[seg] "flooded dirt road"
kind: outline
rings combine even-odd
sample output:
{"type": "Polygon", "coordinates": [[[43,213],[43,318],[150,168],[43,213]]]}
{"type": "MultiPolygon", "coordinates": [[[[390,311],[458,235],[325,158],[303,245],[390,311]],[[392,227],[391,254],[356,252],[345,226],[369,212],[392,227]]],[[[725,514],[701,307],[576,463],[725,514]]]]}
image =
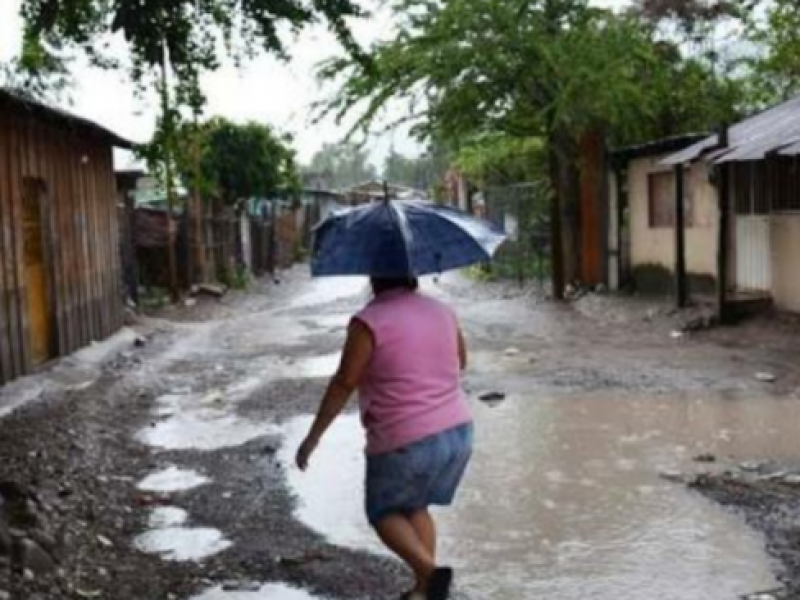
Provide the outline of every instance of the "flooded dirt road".
{"type": "MultiPolygon", "coordinates": [[[[800,418],[800,405],[769,400],[757,421],[742,400],[716,397],[632,398],[599,394],[595,396],[518,396],[494,408],[475,403],[478,432],[475,459],[456,508],[441,513],[443,554],[459,569],[459,587],[470,597],[494,600],[505,598],[690,598],[700,600],[736,598],[754,590],[775,588],[774,566],[764,553],[764,540],[747,527],[743,520],[680,486],[660,478],[658,473],[695,470],[692,456],[711,451],[721,456],[745,458],[776,450],[796,457],[800,444],[794,435],[779,435],[784,423],[800,418]]],[[[350,417],[336,427],[309,474],[290,473],[290,481],[301,497],[297,516],[339,544],[382,551],[361,516],[363,438],[356,417],[350,417]]],[[[286,460],[309,426],[310,418],[300,418],[288,424],[286,460]]]]}
{"type": "MultiPolygon", "coordinates": [[[[55,481],[54,521],[67,521],[71,551],[61,558],[62,574],[0,583],[15,598],[113,597],[119,600],[268,600],[351,599],[394,600],[408,584],[408,574],[377,545],[362,515],[363,435],[353,414],[336,424],[307,475],[294,470],[290,460],[337,360],[348,317],[368,298],[362,281],[346,280],[309,281],[298,271],[279,287],[269,285],[223,302],[165,314],[174,322],[148,321],[140,327],[153,333],[146,349],[111,366],[94,385],[17,412],[1,422],[10,434],[0,441],[0,454],[9,457],[0,480],[13,478],[38,490],[55,481]],[[36,439],[49,439],[52,448],[37,456],[36,439]],[[57,492],[66,479],[71,493],[57,492]]],[[[556,307],[494,287],[480,288],[455,275],[425,286],[457,307],[467,331],[473,358],[464,382],[474,409],[478,433],[474,460],[457,505],[441,514],[443,557],[458,568],[459,597],[474,600],[595,599],[732,600],[752,592],[777,588],[788,570],[768,555],[766,539],[737,514],[660,475],[715,470],[762,458],[794,462],[800,455],[800,403],[791,391],[798,373],[779,361],[780,349],[766,344],[758,352],[739,344],[678,337],[632,311],[604,304],[587,307],[556,307]],[[758,380],[755,373],[774,372],[777,385],[758,380]],[[488,391],[505,397],[489,403],[479,400],[488,391]]]]}

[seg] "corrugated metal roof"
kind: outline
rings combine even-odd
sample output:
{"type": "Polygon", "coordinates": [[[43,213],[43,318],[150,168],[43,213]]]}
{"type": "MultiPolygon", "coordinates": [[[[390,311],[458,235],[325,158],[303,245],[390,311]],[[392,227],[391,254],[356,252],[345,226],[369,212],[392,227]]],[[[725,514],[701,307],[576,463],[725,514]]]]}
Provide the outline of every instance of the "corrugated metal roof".
{"type": "Polygon", "coordinates": [[[624,163],[637,158],[652,157],[678,151],[706,137],[708,133],[690,133],[651,141],[641,144],[619,148],[612,150],[611,155],[612,159],[619,164],[624,163]]]}
{"type": "MultiPolygon", "coordinates": [[[[800,95],[788,101],[764,111],[738,123],[729,129],[729,144],[714,161],[718,163],[740,161],[762,160],[769,153],[779,151],[783,153],[800,141],[800,95]]],[[[719,147],[719,135],[713,135],[684,150],[666,158],[662,163],[672,165],[693,161],[711,149],[719,147]]]]}
{"type": "Polygon", "coordinates": [[[73,126],[82,128],[108,140],[111,145],[126,149],[132,149],[136,147],[135,143],[122,137],[108,129],[88,119],[73,114],[62,109],[50,106],[40,101],[31,98],[12,89],[0,87],[0,103],[4,102],[31,113],[35,113],[73,126]]]}
{"type": "Polygon", "coordinates": [[[800,155],[800,140],[798,142],[788,146],[780,150],[779,153],[780,155],[789,156],[795,156],[800,155]]]}
{"type": "Polygon", "coordinates": [[[683,150],[664,159],[660,164],[669,165],[676,165],[693,161],[707,151],[718,146],[718,135],[713,135],[688,147],[683,150]]]}

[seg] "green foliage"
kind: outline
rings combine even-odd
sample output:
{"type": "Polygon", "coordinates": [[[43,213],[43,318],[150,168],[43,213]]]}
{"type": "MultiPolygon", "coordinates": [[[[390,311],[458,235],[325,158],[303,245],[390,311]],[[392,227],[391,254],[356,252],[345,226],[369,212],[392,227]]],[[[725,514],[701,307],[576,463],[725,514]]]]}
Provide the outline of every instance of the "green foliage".
{"type": "Polygon", "coordinates": [[[231,204],[254,196],[271,197],[296,188],[297,178],[293,150],[267,126],[252,122],[240,125],[218,118],[209,122],[204,134],[200,164],[205,177],[214,187],[219,197],[231,204]]]}
{"type": "Polygon", "coordinates": [[[22,47],[19,56],[4,64],[0,62],[0,86],[10,88],[33,99],[54,102],[64,99],[74,83],[68,69],[72,58],[56,45],[49,43],[43,38],[35,38],[24,34],[22,47]]]}
{"type": "Polygon", "coordinates": [[[347,58],[335,59],[322,66],[321,77],[341,82],[339,92],[327,106],[327,111],[340,117],[350,112],[359,112],[359,125],[366,130],[392,98],[406,99],[409,109],[404,119],[416,121],[415,132],[423,138],[434,134],[459,146],[476,135],[492,132],[516,138],[541,138],[548,142],[556,130],[576,140],[587,130],[602,128],[613,143],[622,143],[684,128],[683,118],[691,114],[691,128],[713,126],[732,105],[732,91],[716,78],[712,68],[698,60],[686,62],[675,44],[654,41],[656,25],[633,13],[620,13],[594,8],[585,0],[533,0],[528,2],[452,0],[443,5],[423,0],[401,0],[396,5],[401,32],[395,39],[375,45],[371,62],[365,65],[347,58]]]}
{"type": "Polygon", "coordinates": [[[489,133],[476,136],[463,144],[456,156],[455,165],[463,175],[480,187],[495,185],[503,185],[520,182],[538,181],[547,178],[547,159],[544,144],[541,138],[518,138],[499,133],[489,133]]]}
{"type": "Polygon", "coordinates": [[[245,266],[238,266],[234,271],[231,281],[230,287],[237,290],[246,290],[249,286],[252,280],[251,274],[245,266]]]}
{"type": "Polygon", "coordinates": [[[431,150],[416,158],[407,157],[392,149],[387,157],[384,165],[382,177],[390,183],[415,188],[421,190],[428,190],[444,177],[449,166],[449,155],[440,147],[434,146],[431,150]]]}
{"type": "MultiPolygon", "coordinates": [[[[284,196],[293,198],[299,195],[300,185],[291,138],[276,134],[269,126],[253,122],[238,124],[219,117],[199,124],[183,123],[175,132],[173,154],[177,170],[186,185],[197,189],[202,196],[208,199],[217,198],[230,206],[240,208],[248,198],[284,196]]],[[[153,157],[157,168],[162,155],[158,150],[163,144],[164,140],[157,140],[150,146],[157,149],[153,157]]],[[[159,135],[165,136],[163,128],[159,128],[159,135]]]]}
{"type": "Polygon", "coordinates": [[[794,0],[774,0],[768,4],[765,15],[754,12],[749,24],[750,37],[758,46],[758,51],[750,62],[753,74],[753,90],[757,103],[764,105],[787,100],[800,92],[800,5],[794,0]]]}
{"type": "Polygon", "coordinates": [[[294,241],[292,249],[292,253],[293,261],[299,263],[305,262],[309,257],[309,251],[304,245],[304,241],[299,238],[294,241]]]}
{"type": "Polygon", "coordinates": [[[133,78],[144,85],[166,58],[177,81],[177,103],[199,109],[204,100],[199,85],[199,77],[205,70],[214,70],[219,66],[223,53],[228,52],[236,58],[248,57],[260,50],[281,57],[287,56],[287,46],[281,34],[285,32],[293,32],[319,21],[325,21],[343,45],[355,56],[359,52],[347,25],[347,18],[362,15],[359,7],[351,0],[149,0],[110,2],[106,0],[23,0],[21,12],[32,40],[48,38],[83,50],[101,62],[109,33],[120,33],[130,49],[133,78]]]}
{"type": "Polygon", "coordinates": [[[333,143],[325,143],[322,148],[312,158],[311,164],[305,170],[309,172],[327,175],[330,181],[330,185],[335,189],[343,189],[378,178],[377,168],[369,162],[369,153],[359,145],[351,142],[333,143]]]}

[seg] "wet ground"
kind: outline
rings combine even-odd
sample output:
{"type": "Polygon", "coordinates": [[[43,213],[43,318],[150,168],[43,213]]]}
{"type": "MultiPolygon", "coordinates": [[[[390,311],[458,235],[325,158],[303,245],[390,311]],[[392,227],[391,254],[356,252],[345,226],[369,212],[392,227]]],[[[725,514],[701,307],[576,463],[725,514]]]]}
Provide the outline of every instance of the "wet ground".
{"type": "MultiPolygon", "coordinates": [[[[475,460],[457,507],[442,514],[442,552],[459,570],[459,595],[473,600],[620,598],[724,600],[800,582],[797,557],[800,523],[800,485],[793,483],[793,465],[800,452],[796,324],[775,319],[728,330],[679,335],[679,315],[647,302],[591,297],[561,308],[501,286],[478,287],[457,276],[427,287],[457,306],[472,348],[472,364],[464,382],[474,406],[479,434],[475,460]],[[486,392],[499,392],[491,403],[479,400],[486,392]]],[[[407,573],[377,546],[364,523],[360,508],[362,438],[353,415],[336,424],[308,475],[296,472],[289,460],[336,362],[347,318],[367,297],[363,284],[339,280],[308,282],[298,269],[279,286],[265,284],[249,293],[175,309],[142,321],[136,330],[149,336],[142,347],[127,346],[74,385],[36,387],[34,379],[0,395],[0,413],[26,390],[41,389],[45,401],[23,406],[0,422],[0,485],[12,480],[35,498],[42,524],[11,523],[32,539],[32,529],[49,529],[57,540],[57,570],[31,569],[11,578],[0,568],[0,598],[72,598],[240,600],[394,599],[407,584],[407,573]]]]}

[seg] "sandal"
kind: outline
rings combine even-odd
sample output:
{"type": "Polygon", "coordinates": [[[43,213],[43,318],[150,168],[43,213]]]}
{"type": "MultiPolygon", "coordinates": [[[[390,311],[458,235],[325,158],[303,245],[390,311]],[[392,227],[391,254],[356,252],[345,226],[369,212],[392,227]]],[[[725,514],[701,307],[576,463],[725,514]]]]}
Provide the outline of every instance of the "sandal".
{"type": "Polygon", "coordinates": [[[437,568],[432,575],[429,582],[426,596],[426,600],[448,600],[453,579],[453,570],[447,566],[442,568],[437,568]]]}

